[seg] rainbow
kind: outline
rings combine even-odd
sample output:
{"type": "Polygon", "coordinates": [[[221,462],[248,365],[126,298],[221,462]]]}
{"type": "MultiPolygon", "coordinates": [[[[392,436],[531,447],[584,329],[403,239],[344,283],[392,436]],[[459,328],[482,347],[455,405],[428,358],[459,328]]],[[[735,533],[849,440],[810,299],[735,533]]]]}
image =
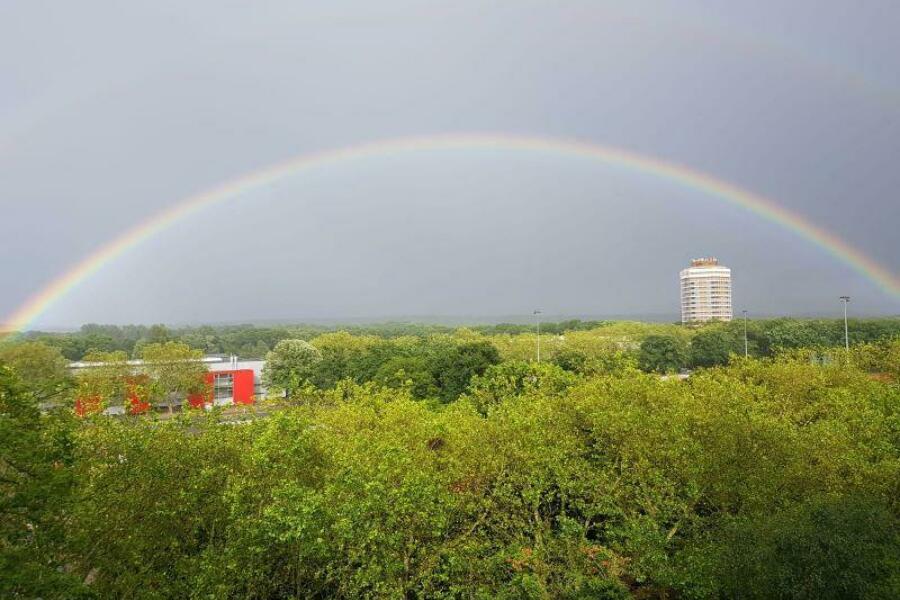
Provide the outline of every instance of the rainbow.
{"type": "Polygon", "coordinates": [[[546,153],[591,160],[658,177],[701,192],[743,208],[808,240],[858,272],[896,299],[900,296],[900,277],[833,234],[771,200],[699,171],[681,165],[616,147],[582,141],[521,135],[488,133],[470,133],[397,138],[370,142],[337,149],[300,155],[255,171],[184,199],[172,207],[139,224],[95,251],[33,296],[5,320],[13,332],[27,330],[36,319],[82,282],[132,248],[172,225],[213,205],[274,183],[290,175],[341,163],[359,161],[371,158],[441,150],[486,150],[546,153]]]}

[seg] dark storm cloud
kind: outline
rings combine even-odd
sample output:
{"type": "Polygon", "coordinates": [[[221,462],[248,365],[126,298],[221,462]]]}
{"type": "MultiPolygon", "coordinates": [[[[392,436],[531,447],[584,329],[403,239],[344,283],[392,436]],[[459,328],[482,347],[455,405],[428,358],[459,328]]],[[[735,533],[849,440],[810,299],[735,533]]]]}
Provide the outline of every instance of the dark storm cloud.
{"type": "MultiPolygon", "coordinates": [[[[847,9],[839,2],[670,3],[522,2],[500,4],[424,2],[367,3],[77,3],[9,2],[0,9],[0,194],[3,222],[0,315],[5,315],[96,247],[189,194],[288,157],[380,138],[454,131],[501,131],[593,140],[685,164],[773,198],[840,236],[889,268],[899,271],[900,42],[895,34],[900,5],[873,2],[847,9]]],[[[859,311],[898,312],[898,301],[798,236],[727,204],[648,176],[551,156],[452,152],[372,160],[296,177],[191,218],[120,258],[51,309],[38,324],[262,319],[425,314],[460,315],[528,313],[537,304],[557,314],[673,314],[677,307],[676,271],[694,255],[717,254],[735,272],[735,303],[759,313],[819,313],[834,309],[836,295],[850,292],[859,311]]]]}

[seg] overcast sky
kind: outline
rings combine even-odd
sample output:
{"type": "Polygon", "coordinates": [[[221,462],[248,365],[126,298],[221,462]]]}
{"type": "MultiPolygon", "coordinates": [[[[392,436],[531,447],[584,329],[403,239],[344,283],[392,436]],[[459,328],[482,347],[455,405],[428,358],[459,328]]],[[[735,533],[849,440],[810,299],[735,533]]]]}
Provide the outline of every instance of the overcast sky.
{"type": "MultiPolygon", "coordinates": [[[[778,201],[898,273],[900,267],[900,4],[894,0],[853,2],[816,0],[729,2],[712,1],[316,2],[159,1],[55,2],[6,0],[0,4],[0,320],[95,249],[186,196],[292,156],[386,138],[475,131],[573,138],[610,145],[689,166],[778,201]]],[[[650,175],[547,153],[456,150],[395,155],[347,163],[292,177],[191,217],[118,258],[53,305],[36,326],[76,326],[84,322],[151,323],[528,314],[536,306],[553,315],[677,315],[679,271],[692,257],[714,255],[733,269],[735,308],[757,314],[839,314],[838,295],[850,294],[857,314],[900,314],[899,300],[795,233],[728,203],[650,175]]]]}

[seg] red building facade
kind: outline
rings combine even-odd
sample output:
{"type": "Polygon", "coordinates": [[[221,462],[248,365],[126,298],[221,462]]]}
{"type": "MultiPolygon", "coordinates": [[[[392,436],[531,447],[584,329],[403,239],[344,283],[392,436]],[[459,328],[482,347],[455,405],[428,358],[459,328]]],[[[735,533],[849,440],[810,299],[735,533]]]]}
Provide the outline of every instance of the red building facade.
{"type": "MultiPolygon", "coordinates": [[[[262,361],[252,361],[241,364],[236,358],[229,362],[215,362],[205,359],[210,369],[203,376],[204,392],[190,395],[174,402],[174,406],[179,406],[182,402],[193,408],[234,405],[249,405],[255,403],[256,393],[265,393],[262,389],[257,390],[262,361]],[[255,368],[242,368],[248,365],[255,368]]],[[[105,406],[100,396],[91,396],[76,398],[74,409],[78,416],[85,416],[102,412],[109,414],[140,414],[148,412],[153,408],[147,400],[147,391],[144,387],[149,381],[148,375],[137,373],[125,377],[124,396],[122,404],[105,406]]],[[[77,363],[77,368],[90,368],[95,365],[88,363],[77,363]]],[[[140,369],[140,361],[134,361],[134,366],[140,369]]]]}
{"type": "MultiPolygon", "coordinates": [[[[188,404],[193,408],[202,408],[206,406],[224,406],[232,404],[253,404],[255,400],[255,375],[252,369],[234,369],[221,371],[209,371],[204,376],[208,392],[200,394],[192,394],[187,397],[188,404]]],[[[141,389],[147,381],[147,375],[136,375],[128,377],[125,389],[125,405],[111,414],[129,414],[136,415],[148,412],[151,407],[141,389]]],[[[99,413],[105,409],[99,396],[75,398],[75,413],[80,417],[99,413]]]]}
{"type": "MultiPolygon", "coordinates": [[[[147,383],[148,379],[146,375],[129,376],[126,380],[125,397],[125,407],[128,413],[133,414],[140,414],[149,411],[151,405],[147,402],[143,393],[141,387],[147,383]]],[[[76,398],[74,410],[77,415],[82,417],[91,414],[99,413],[103,408],[100,396],[92,396],[83,398],[76,398]]]]}
{"type": "Polygon", "coordinates": [[[237,369],[233,370],[210,371],[204,377],[210,391],[206,394],[192,394],[188,399],[190,406],[198,408],[208,405],[225,405],[229,404],[248,405],[254,403],[254,371],[250,369],[237,369]]]}

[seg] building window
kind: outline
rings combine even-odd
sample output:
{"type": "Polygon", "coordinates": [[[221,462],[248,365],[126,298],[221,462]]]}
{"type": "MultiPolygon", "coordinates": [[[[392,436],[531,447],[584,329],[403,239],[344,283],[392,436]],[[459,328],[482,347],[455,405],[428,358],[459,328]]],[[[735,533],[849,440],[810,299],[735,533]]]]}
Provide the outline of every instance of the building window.
{"type": "Polygon", "coordinates": [[[214,375],[214,398],[217,403],[224,401],[233,401],[233,374],[229,373],[223,373],[214,375]]]}

